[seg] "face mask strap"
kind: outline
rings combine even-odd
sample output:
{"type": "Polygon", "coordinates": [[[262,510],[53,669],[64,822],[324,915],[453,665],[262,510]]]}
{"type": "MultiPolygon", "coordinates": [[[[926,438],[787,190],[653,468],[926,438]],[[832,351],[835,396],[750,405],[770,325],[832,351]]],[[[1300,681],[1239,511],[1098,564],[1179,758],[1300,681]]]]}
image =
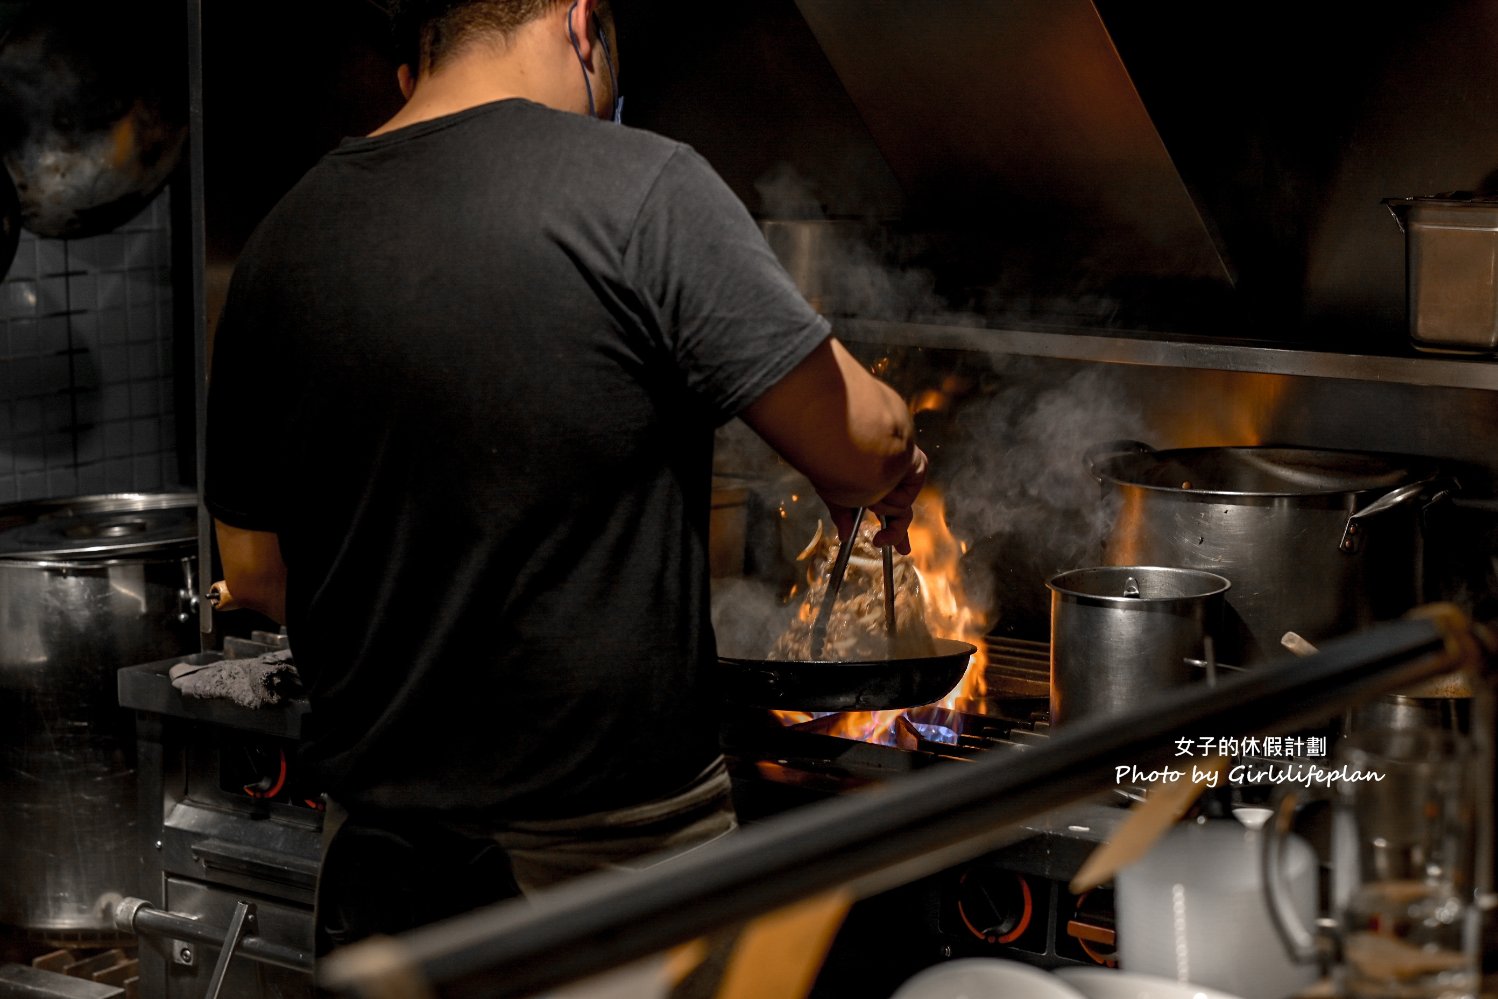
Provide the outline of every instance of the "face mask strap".
{"type": "MultiPolygon", "coordinates": [[[[623,96],[620,94],[618,77],[605,31],[601,22],[595,13],[594,21],[603,55],[610,74],[615,100],[613,120],[616,124],[622,123],[623,96]]],[[[590,92],[590,107],[591,105],[591,90],[590,92]]]]}
{"type": "MultiPolygon", "coordinates": [[[[622,123],[623,97],[619,94],[618,77],[607,38],[601,23],[595,13],[594,20],[605,62],[609,70],[615,96],[613,115],[612,121],[617,124],[622,123]]],[[[597,117],[595,103],[586,65],[581,54],[577,38],[572,26],[572,14],[576,9],[578,0],[574,0],[568,11],[567,22],[569,37],[583,75],[590,117],[597,117]]]]}
{"type": "MultiPolygon", "coordinates": [[[[590,117],[596,117],[596,109],[586,64],[581,55],[578,41],[572,26],[572,14],[576,9],[578,0],[574,0],[568,11],[567,22],[569,38],[582,71],[587,97],[590,117]]],[[[609,63],[612,74],[612,63],[610,59],[609,63]]]]}

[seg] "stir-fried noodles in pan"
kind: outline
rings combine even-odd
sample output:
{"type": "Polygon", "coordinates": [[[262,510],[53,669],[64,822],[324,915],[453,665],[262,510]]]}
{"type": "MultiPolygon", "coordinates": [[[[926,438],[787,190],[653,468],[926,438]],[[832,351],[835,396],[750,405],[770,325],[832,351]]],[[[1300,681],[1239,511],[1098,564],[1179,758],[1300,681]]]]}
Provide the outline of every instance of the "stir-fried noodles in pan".
{"type": "MultiPolygon", "coordinates": [[[[870,540],[878,527],[872,522],[858,530],[842,586],[829,620],[821,661],[863,661],[931,655],[933,643],[925,622],[920,579],[914,564],[906,557],[895,553],[893,567],[897,629],[893,648],[886,637],[882,553],[870,540]]],[[[811,631],[821,607],[838,547],[836,536],[822,537],[820,533],[802,554],[817,568],[791,624],[775,643],[768,658],[783,661],[807,661],[811,659],[811,631]]]]}

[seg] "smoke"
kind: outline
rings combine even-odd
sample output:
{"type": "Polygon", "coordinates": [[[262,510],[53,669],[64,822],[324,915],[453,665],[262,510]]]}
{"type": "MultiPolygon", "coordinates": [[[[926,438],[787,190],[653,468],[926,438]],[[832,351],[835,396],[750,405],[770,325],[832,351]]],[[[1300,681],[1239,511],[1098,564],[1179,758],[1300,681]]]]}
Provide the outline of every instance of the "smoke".
{"type": "MultiPolygon", "coordinates": [[[[1110,327],[1124,321],[1125,303],[1113,286],[1119,264],[1072,246],[1055,245],[1066,233],[1048,230],[1021,238],[990,225],[972,225],[965,231],[917,231],[868,215],[858,218],[828,211],[827,202],[862,203],[840,187],[835,198],[824,197],[821,186],[789,164],[780,163],[755,182],[759,213],[771,244],[808,299],[825,314],[975,327],[1042,322],[1070,326],[1110,327]]],[[[841,187],[859,188],[856,176],[837,179],[841,187]]],[[[1104,257],[1118,253],[1110,246],[1104,257]]]]}
{"type": "Polygon", "coordinates": [[[789,625],[796,606],[785,599],[794,583],[804,583],[804,563],[795,563],[795,556],[815,534],[817,520],[826,510],[807,479],[789,466],[745,423],[735,419],[719,429],[715,437],[714,466],[716,483],[749,489],[744,557],[746,578],[721,578],[712,580],[711,618],[721,654],[761,660],[789,625]]]}
{"type": "Polygon", "coordinates": [[[811,181],[784,163],[756,182],[767,240],[804,295],[823,315],[920,322],[938,317],[947,325],[981,325],[975,316],[959,316],[938,293],[933,275],[920,267],[895,267],[885,261],[899,254],[890,228],[872,219],[830,218],[811,181]]]}
{"type": "Polygon", "coordinates": [[[789,163],[779,163],[754,184],[764,218],[787,220],[824,220],[827,216],[825,205],[814,189],[813,182],[789,163]]]}
{"type": "Polygon", "coordinates": [[[779,587],[763,580],[728,578],[713,580],[711,618],[720,655],[750,659],[765,659],[774,642],[790,627],[795,609],[784,601],[779,587]]]}
{"type": "MultiPolygon", "coordinates": [[[[1047,578],[1067,569],[1098,564],[1117,498],[1091,475],[1083,456],[1087,447],[1110,440],[1149,437],[1143,412],[1113,367],[998,354],[966,354],[961,363],[986,368],[971,391],[955,393],[945,411],[920,414],[920,442],[932,459],[932,484],[944,494],[950,528],[969,545],[963,566],[964,587],[990,621],[1025,623],[1008,629],[1033,632],[1048,619],[1047,578]]],[[[885,263],[895,255],[875,224],[828,219],[810,182],[787,166],[774,170],[756,186],[767,215],[766,235],[808,299],[836,322],[837,315],[973,326],[986,325],[978,316],[955,310],[939,296],[931,273],[885,263]],[[776,232],[775,219],[801,222],[776,232]]],[[[736,422],[720,431],[714,468],[757,477],[763,514],[777,518],[775,534],[750,561],[762,570],[757,581],[715,581],[714,620],[722,649],[763,650],[789,620],[782,600],[795,576],[790,557],[809,539],[820,507],[804,483],[744,426],[736,422]]],[[[948,395],[951,357],[940,361],[919,350],[896,351],[887,377],[910,397],[933,387],[948,395]]],[[[1086,301],[1077,306],[1082,312],[1107,309],[1106,301],[1086,301]]]]}
{"type": "Polygon", "coordinates": [[[964,526],[982,536],[1003,533],[1033,533],[1035,511],[1054,511],[1065,524],[1049,536],[1055,547],[1070,548],[1100,539],[1106,517],[1099,512],[1099,486],[1083,457],[1088,446],[1139,435],[1144,413],[1103,368],[1089,368],[1055,381],[1055,368],[1023,357],[998,357],[993,360],[1004,385],[994,396],[969,400],[953,418],[958,438],[945,450],[951,494],[964,526]]]}
{"type": "Polygon", "coordinates": [[[993,590],[990,612],[995,619],[1012,618],[1015,624],[1047,619],[1048,595],[1044,581],[1059,572],[1098,563],[1117,508],[1117,495],[1093,477],[1084,456],[1088,448],[1106,441],[1144,436],[1144,414],[1107,367],[1081,369],[1030,358],[997,356],[992,360],[999,387],[995,391],[965,400],[954,413],[933,462],[933,477],[944,484],[953,533],[971,540],[968,570],[979,577],[988,574],[993,590]]]}

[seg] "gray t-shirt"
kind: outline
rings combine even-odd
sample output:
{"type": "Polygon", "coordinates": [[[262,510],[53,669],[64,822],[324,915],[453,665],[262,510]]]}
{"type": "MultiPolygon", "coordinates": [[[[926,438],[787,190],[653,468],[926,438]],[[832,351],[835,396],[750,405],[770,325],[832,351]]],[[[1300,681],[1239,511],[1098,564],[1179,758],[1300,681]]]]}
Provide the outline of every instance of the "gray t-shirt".
{"type": "Polygon", "coordinates": [[[694,778],[717,752],[718,709],[707,601],[707,535],[713,431],[792,369],[828,334],[825,322],[804,303],[740,202],[693,150],[651,134],[510,99],[341,146],[321,160],[261,224],[238,264],[215,343],[209,407],[208,507],[232,526],[277,532],[289,573],[287,627],[315,712],[305,756],[322,787],[352,806],[473,811],[495,818],[580,814],[664,796],[694,778]]]}

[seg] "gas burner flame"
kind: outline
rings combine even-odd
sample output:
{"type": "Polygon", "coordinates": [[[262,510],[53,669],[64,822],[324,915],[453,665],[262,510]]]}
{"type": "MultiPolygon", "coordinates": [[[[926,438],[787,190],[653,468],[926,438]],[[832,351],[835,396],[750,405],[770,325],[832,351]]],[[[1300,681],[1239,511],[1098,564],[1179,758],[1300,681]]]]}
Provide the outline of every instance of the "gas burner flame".
{"type": "Polygon", "coordinates": [[[958,745],[958,732],[945,726],[930,724],[926,724],[910,721],[907,715],[907,720],[920,738],[928,742],[952,745],[958,745]]]}
{"type": "Polygon", "coordinates": [[[907,709],[872,712],[777,712],[783,724],[818,734],[835,736],[878,745],[917,748],[918,742],[933,746],[957,746],[964,731],[964,714],[936,705],[925,705],[907,709]]]}

